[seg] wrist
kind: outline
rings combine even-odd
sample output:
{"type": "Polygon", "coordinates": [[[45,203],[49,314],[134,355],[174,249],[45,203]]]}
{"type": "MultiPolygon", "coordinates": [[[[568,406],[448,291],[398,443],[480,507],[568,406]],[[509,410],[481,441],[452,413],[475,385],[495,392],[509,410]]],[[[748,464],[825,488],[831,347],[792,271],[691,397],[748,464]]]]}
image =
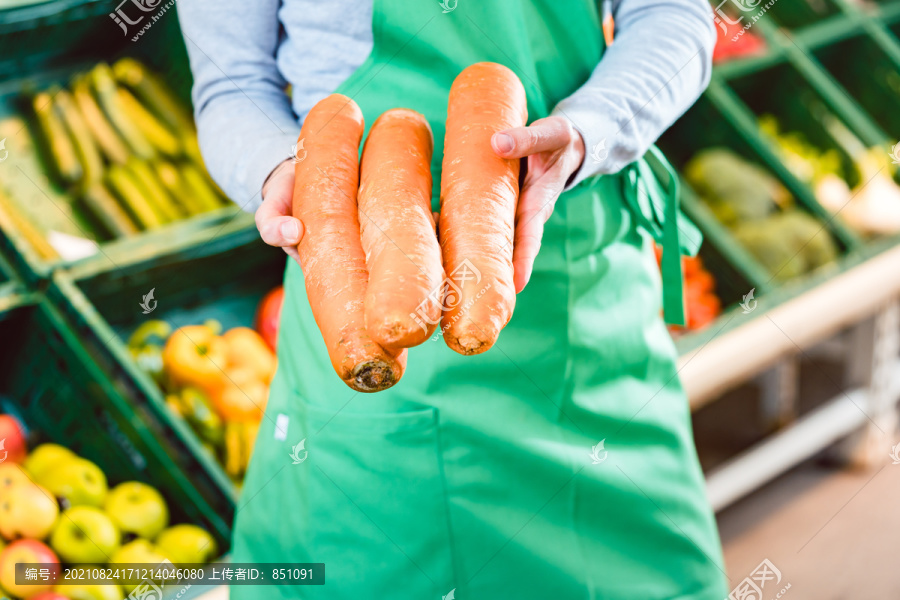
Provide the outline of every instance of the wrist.
{"type": "Polygon", "coordinates": [[[271,182],[285,171],[286,169],[291,167],[293,162],[289,157],[277,165],[269,174],[264,181],[261,192],[262,199],[264,200],[271,182]]]}

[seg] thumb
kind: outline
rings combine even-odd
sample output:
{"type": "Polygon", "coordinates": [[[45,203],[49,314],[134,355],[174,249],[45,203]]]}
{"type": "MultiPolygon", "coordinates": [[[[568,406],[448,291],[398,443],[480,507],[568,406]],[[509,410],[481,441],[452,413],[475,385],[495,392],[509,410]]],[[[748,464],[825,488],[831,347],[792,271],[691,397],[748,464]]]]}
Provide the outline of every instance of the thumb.
{"type": "Polygon", "coordinates": [[[565,119],[553,118],[547,118],[536,121],[529,126],[510,129],[493,134],[491,142],[494,150],[499,156],[506,158],[520,158],[543,152],[557,150],[566,146],[572,138],[572,128],[565,119]]]}

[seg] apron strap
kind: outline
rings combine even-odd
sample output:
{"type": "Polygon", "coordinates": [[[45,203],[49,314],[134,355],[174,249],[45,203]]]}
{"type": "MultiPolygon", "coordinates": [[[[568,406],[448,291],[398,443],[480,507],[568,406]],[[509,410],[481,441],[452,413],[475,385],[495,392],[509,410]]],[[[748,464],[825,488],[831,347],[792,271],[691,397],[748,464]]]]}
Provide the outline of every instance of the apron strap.
{"type": "Polygon", "coordinates": [[[694,255],[699,247],[702,237],[698,229],[679,211],[679,182],[676,171],[654,144],[644,157],[623,169],[625,199],[638,224],[650,234],[656,243],[662,247],[661,274],[663,289],[663,312],[665,321],[670,324],[685,325],[685,309],[683,293],[683,278],[681,254],[694,255]],[[664,186],[661,178],[666,175],[664,186]]]}
{"type": "MultiPolygon", "coordinates": [[[[626,201],[640,226],[650,233],[656,243],[662,247],[661,268],[664,320],[670,324],[685,326],[685,309],[683,291],[683,277],[681,254],[695,255],[702,241],[702,233],[679,211],[679,179],[674,169],[659,149],[653,144],[643,158],[623,169],[626,201]],[[663,174],[667,175],[665,188],[659,181],[663,174]]],[[[615,26],[611,0],[601,0],[601,27],[605,43],[608,48],[614,41],[615,26]]]]}

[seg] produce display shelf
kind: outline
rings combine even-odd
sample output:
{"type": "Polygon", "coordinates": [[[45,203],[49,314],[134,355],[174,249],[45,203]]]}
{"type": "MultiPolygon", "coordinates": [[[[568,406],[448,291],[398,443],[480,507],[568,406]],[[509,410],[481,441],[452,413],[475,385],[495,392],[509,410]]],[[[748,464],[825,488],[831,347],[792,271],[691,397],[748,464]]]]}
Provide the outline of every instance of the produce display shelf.
{"type": "Polygon", "coordinates": [[[812,24],[830,19],[842,17],[842,7],[839,0],[817,0],[811,3],[804,0],[785,2],[778,0],[766,11],[765,18],[786,29],[799,30],[812,24]]]}
{"type": "Polygon", "coordinates": [[[879,5],[873,12],[873,18],[877,18],[879,21],[888,26],[900,20],[900,2],[886,2],[879,5]]]}
{"type": "Polygon", "coordinates": [[[726,81],[765,69],[781,63],[788,59],[787,55],[782,48],[777,47],[773,48],[770,47],[761,52],[739,57],[730,58],[722,62],[715,65],[714,70],[715,76],[720,79],[726,81]]]}
{"type": "Polygon", "coordinates": [[[791,40],[783,30],[775,27],[767,20],[761,19],[758,25],[765,36],[772,43],[784,48],[797,71],[808,84],[819,93],[832,110],[857,134],[866,145],[872,146],[886,143],[889,138],[874,122],[871,116],[860,108],[840,85],[810,55],[809,51],[791,40]]]}
{"type": "MultiPolygon", "coordinates": [[[[820,405],[788,427],[773,434],[757,445],[710,471],[706,476],[707,496],[714,511],[719,511],[803,461],[840,442],[866,426],[870,418],[862,408],[871,404],[868,391],[862,387],[844,391],[820,405]]],[[[888,393],[896,399],[900,393],[900,361],[894,361],[889,370],[892,375],[888,393]]]]}
{"type": "Polygon", "coordinates": [[[118,7],[114,4],[97,0],[50,0],[38,3],[0,10],[0,78],[4,81],[20,77],[24,73],[38,73],[90,59],[113,60],[124,53],[136,56],[160,72],[165,73],[167,82],[186,100],[189,96],[191,81],[186,52],[176,19],[167,17],[159,20],[141,36],[139,44],[134,43],[108,15],[118,7]]]}
{"type": "MultiPolygon", "coordinates": [[[[718,145],[766,169],[790,192],[798,208],[815,217],[836,242],[841,254],[835,262],[783,283],[740,244],[684,180],[683,208],[703,232],[702,263],[715,274],[724,312],[704,329],[678,336],[679,368],[694,411],[786,357],[870,316],[900,292],[892,278],[900,257],[900,237],[867,239],[848,227],[840,216],[834,217],[819,203],[813,190],[790,169],[776,144],[760,132],[757,118],[772,112],[786,131],[799,131],[820,149],[836,151],[847,165],[856,159],[824,130],[822,116],[828,113],[865,146],[889,149],[900,134],[900,84],[862,92],[859,83],[877,67],[879,81],[900,81],[900,1],[863,9],[845,0],[781,0],[752,27],[767,43],[766,51],[716,64],[710,86],[697,104],[667,132],[659,144],[681,172],[699,150],[718,145]],[[753,311],[739,305],[752,289],[755,293],[753,311]]],[[[177,327],[217,319],[226,328],[251,325],[259,298],[281,281],[286,255],[261,243],[251,216],[230,205],[132,238],[103,243],[95,255],[71,261],[45,261],[0,213],[0,330],[21,341],[26,354],[0,366],[0,392],[9,398],[2,408],[25,416],[46,438],[74,444],[80,452],[104,465],[100,452],[89,447],[88,433],[107,445],[111,472],[155,482],[173,503],[183,505],[181,517],[211,529],[226,549],[239,489],[185,421],[170,409],[158,384],[135,363],[126,341],[135,328],[150,319],[162,319],[177,327]],[[49,338],[57,370],[70,378],[62,383],[50,372],[47,384],[23,381],[27,356],[34,353],[49,338]],[[88,406],[112,415],[82,436],[75,430],[76,408],[88,406]],[[61,431],[53,432],[40,408],[56,401],[69,403],[60,412],[61,431]],[[159,305],[148,315],[138,305],[151,289],[159,305]]],[[[8,113],[22,85],[40,86],[65,79],[74,70],[128,53],[162,72],[186,102],[191,80],[175,17],[162,18],[137,44],[132,44],[106,15],[112,8],[95,0],[55,0],[0,12],[0,117],[8,113]],[[16,74],[32,72],[26,85],[16,74]]],[[[723,470],[709,484],[724,504],[734,497],[731,471],[723,470]]],[[[859,423],[849,422],[836,434],[844,435],[859,423]]],[[[824,414],[843,414],[844,404],[824,414]]],[[[821,435],[806,448],[822,444],[821,435]]]]}
{"type": "Polygon", "coordinates": [[[224,516],[232,514],[239,492],[238,488],[187,422],[167,405],[163,391],[150,375],[138,366],[127,346],[127,339],[137,327],[149,320],[162,320],[174,327],[202,324],[211,319],[218,321],[225,330],[239,326],[252,326],[258,303],[267,292],[281,283],[285,262],[285,252],[262,244],[255,229],[236,219],[211,239],[201,232],[164,252],[124,253],[112,269],[98,262],[87,262],[55,275],[47,292],[78,336],[86,353],[108,372],[115,374],[119,392],[149,426],[173,438],[185,454],[202,467],[204,494],[213,499],[224,516]],[[146,315],[139,304],[149,291],[154,289],[153,311],[146,315]]]}
{"type": "Polygon", "coordinates": [[[792,31],[787,34],[792,41],[807,50],[834,43],[858,34],[866,29],[867,22],[871,22],[871,18],[861,13],[838,14],[825,20],[811,24],[801,29],[792,31]]]}
{"type": "Polygon", "coordinates": [[[0,364],[0,411],[19,417],[35,443],[52,442],[61,444],[99,465],[111,482],[135,480],[147,483],[157,488],[167,500],[173,523],[186,522],[202,526],[215,537],[221,549],[230,545],[230,514],[201,493],[204,475],[192,456],[172,442],[170,434],[154,428],[120,393],[116,373],[108,371],[86,354],[76,332],[69,327],[64,316],[47,296],[38,294],[13,309],[0,322],[0,339],[4,340],[7,349],[0,364]]]}
{"type": "Polygon", "coordinates": [[[686,335],[675,342],[679,350],[679,372],[694,411],[699,409],[725,392],[768,368],[785,355],[813,345],[843,328],[868,316],[893,297],[900,296],[900,281],[896,277],[896,265],[900,263],[900,244],[895,240],[885,240],[862,252],[848,255],[835,272],[819,274],[759,297],[747,313],[738,305],[706,329],[686,335]],[[786,330],[780,331],[774,323],[786,330]]]}
{"type": "Polygon", "coordinates": [[[873,83],[872,68],[877,69],[888,82],[900,77],[897,65],[900,59],[899,26],[888,29],[883,16],[896,8],[900,19],[900,3],[884,3],[867,12],[851,2],[837,0],[833,3],[841,11],[802,23],[793,30],[783,28],[767,12],[753,26],[769,43],[764,54],[736,57],[715,66],[711,84],[701,100],[664,135],[660,144],[677,166],[682,168],[693,153],[705,146],[718,145],[729,147],[775,174],[798,201],[827,223],[846,250],[837,263],[782,285],[769,280],[752,257],[739,249],[729,233],[688,189],[682,199],[684,210],[700,227],[706,239],[700,253],[706,264],[712,247],[717,259],[710,266],[724,292],[719,294],[727,310],[706,329],[681,335],[675,342],[682,355],[697,349],[717,334],[731,330],[747,318],[738,304],[742,296],[735,296],[734,287],[746,286],[742,294],[754,289],[761,312],[812,289],[827,279],[900,243],[900,236],[866,239],[846,227],[840,215],[833,217],[819,204],[812,190],[789,171],[773,143],[760,133],[756,120],[762,112],[773,112],[787,130],[798,130],[815,140],[821,148],[841,151],[848,165],[854,158],[821,135],[821,123],[796,101],[805,88],[812,91],[826,108],[866,146],[883,147],[886,154],[900,134],[900,120],[895,119],[893,107],[900,101],[900,86],[883,85],[868,95],[856,88],[862,80],[873,83]],[[775,80],[801,86],[779,96],[770,83],[775,80]],[[709,132],[724,126],[726,133],[718,136],[709,132]],[[720,267],[723,261],[734,267],[730,273],[720,267]],[[757,88],[762,102],[751,99],[757,88]],[[863,62],[868,69],[858,69],[863,62]]]}
{"type": "MultiPolygon", "coordinates": [[[[189,108],[191,79],[184,46],[174,14],[159,20],[136,45],[127,38],[120,38],[122,32],[108,16],[109,6],[93,0],[52,0],[44,3],[0,11],[0,120],[13,117],[27,120],[28,111],[23,105],[23,92],[42,90],[56,84],[64,86],[74,73],[84,73],[100,61],[111,63],[124,56],[135,58],[162,77],[183,104],[189,108]]],[[[148,230],[133,236],[100,243],[100,251],[87,258],[43,258],[30,241],[11,221],[12,217],[0,219],[0,251],[21,270],[25,279],[35,282],[49,278],[55,270],[68,268],[81,262],[104,261],[104,254],[118,253],[124,248],[152,254],[154,247],[164,251],[172,239],[198,231],[207,231],[212,236],[228,219],[240,217],[241,211],[237,205],[227,205],[219,209],[185,218],[158,229],[148,230]]],[[[26,168],[19,177],[20,182],[30,180],[29,192],[46,201],[47,215],[65,223],[68,232],[78,236],[84,222],[64,218],[70,209],[59,201],[66,198],[65,192],[54,178],[36,177],[36,173],[26,168]]],[[[15,170],[15,134],[7,142],[11,160],[0,163],[0,183],[5,169],[15,170]]],[[[35,135],[31,122],[21,135],[34,139],[35,135]]],[[[83,209],[79,203],[69,203],[78,215],[83,209]]],[[[107,260],[110,269],[115,266],[107,260]]]]}
{"type": "Polygon", "coordinates": [[[152,260],[157,256],[175,253],[196,248],[197,252],[207,253],[214,252],[235,235],[251,238],[258,235],[252,216],[235,206],[222,208],[206,214],[174,223],[162,229],[132,238],[116,240],[103,245],[100,252],[88,257],[61,265],[59,269],[75,278],[79,278],[106,271],[112,271],[132,264],[152,260]]]}

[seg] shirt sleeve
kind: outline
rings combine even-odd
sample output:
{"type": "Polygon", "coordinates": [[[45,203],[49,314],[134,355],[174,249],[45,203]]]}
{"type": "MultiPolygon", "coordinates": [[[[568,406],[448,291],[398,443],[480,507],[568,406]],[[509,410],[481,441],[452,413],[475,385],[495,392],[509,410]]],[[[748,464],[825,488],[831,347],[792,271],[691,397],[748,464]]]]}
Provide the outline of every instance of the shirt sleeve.
{"type": "Polygon", "coordinates": [[[592,175],[614,173],[641,157],[664,131],[693,104],[709,83],[712,66],[711,59],[716,37],[711,11],[706,0],[615,0],[613,11],[616,29],[614,43],[609,47],[586,83],[554,108],[553,114],[568,118],[585,140],[585,157],[582,165],[569,182],[568,189],[592,175]]]}
{"type": "Polygon", "coordinates": [[[291,156],[292,146],[296,143],[300,128],[285,90],[286,84],[276,65],[276,52],[281,35],[278,13],[280,0],[255,0],[248,2],[229,0],[179,0],[177,9],[194,79],[192,94],[200,146],[210,174],[228,196],[244,210],[253,211],[261,204],[261,188],[267,176],[281,162],[291,156]]]}

